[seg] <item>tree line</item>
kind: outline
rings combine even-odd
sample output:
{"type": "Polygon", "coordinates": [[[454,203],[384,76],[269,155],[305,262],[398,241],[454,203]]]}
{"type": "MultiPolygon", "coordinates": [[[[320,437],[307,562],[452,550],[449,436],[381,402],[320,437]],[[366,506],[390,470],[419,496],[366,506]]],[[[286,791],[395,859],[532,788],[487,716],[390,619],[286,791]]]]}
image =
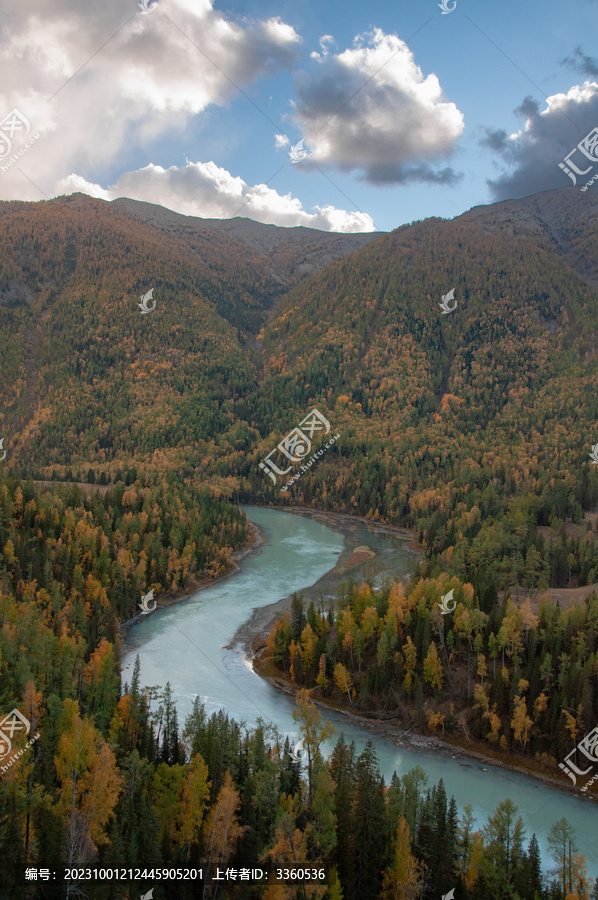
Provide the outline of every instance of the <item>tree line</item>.
{"type": "Polygon", "coordinates": [[[445,574],[433,579],[412,578],[406,588],[395,581],[376,591],[368,584],[347,582],[337,598],[335,609],[317,610],[312,601],[306,611],[301,597],[294,594],[290,613],[283,615],[271,630],[263,656],[263,664],[272,663],[296,685],[314,690],[314,694],[377,717],[393,717],[406,726],[433,733],[473,737],[504,755],[515,754],[535,757],[553,775],[560,775],[557,766],[595,726],[598,716],[598,599],[593,592],[586,601],[563,610],[546,597],[534,613],[529,597],[519,606],[508,596],[488,613],[481,610],[472,585],[445,574]]]}

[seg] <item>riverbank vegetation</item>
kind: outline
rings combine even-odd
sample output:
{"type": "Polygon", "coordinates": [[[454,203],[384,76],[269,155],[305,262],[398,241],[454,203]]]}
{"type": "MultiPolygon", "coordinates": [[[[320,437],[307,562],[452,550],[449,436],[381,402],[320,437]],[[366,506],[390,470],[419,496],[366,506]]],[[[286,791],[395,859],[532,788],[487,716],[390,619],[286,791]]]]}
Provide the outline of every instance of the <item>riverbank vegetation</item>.
{"type": "MultiPolygon", "coordinates": [[[[584,602],[562,611],[546,597],[535,612],[529,599],[518,605],[507,597],[487,614],[480,609],[472,584],[444,575],[437,578],[412,579],[406,589],[397,582],[375,591],[370,585],[348,583],[337,599],[335,612],[317,612],[312,602],[306,612],[299,596],[294,596],[291,611],[280,618],[271,631],[262,657],[297,685],[356,712],[416,730],[472,741],[506,757],[532,757],[540,769],[558,776],[557,765],[598,722],[598,599],[593,592],[584,602]]],[[[582,754],[574,761],[585,770],[582,754]]]]}
{"type": "MultiPolygon", "coordinates": [[[[123,869],[202,868],[203,882],[161,882],[160,896],[182,898],[262,898],[266,900],[378,900],[412,900],[454,892],[455,900],[598,900],[598,885],[586,876],[585,859],[577,853],[573,830],[565,818],[554,822],[549,835],[550,858],[542,859],[535,835],[526,833],[514,802],[503,800],[485,823],[475,822],[470,807],[459,810],[453,798],[447,798],[442,781],[432,786],[419,766],[385,786],[371,741],[360,754],[340,736],[327,760],[321,746],[332,734],[305,690],[299,693],[294,714],[302,742],[294,747],[263,720],[249,730],[221,711],[208,717],[199,699],[181,729],[171,689],[141,688],[138,659],[131,682],[121,695],[104,693],[104,717],[95,716],[85,691],[76,699],[53,692],[46,701],[29,681],[20,704],[43,737],[10,768],[0,791],[1,857],[6,896],[64,898],[64,883],[23,884],[24,868],[123,869]],[[298,885],[276,879],[276,869],[317,869],[324,878],[298,885]],[[258,887],[241,878],[239,872],[259,868],[266,874],[258,887]]],[[[127,900],[156,884],[141,877],[130,889],[127,883],[94,881],[91,895],[98,900],[127,900]]],[[[70,896],[89,896],[90,883],[75,877],[69,884],[70,896]]]]}
{"type": "MultiPolygon", "coordinates": [[[[564,849],[553,886],[539,892],[537,848],[523,837],[510,807],[475,838],[437,786],[414,801],[410,782],[382,787],[374,760],[338,747],[330,764],[313,755],[305,782],[267,732],[248,732],[223,717],[206,724],[199,709],[181,737],[169,689],[120,685],[119,630],[146,593],[175,594],[227,571],[232,553],[246,538],[245,518],[230,502],[287,503],[356,514],[413,529],[423,557],[409,588],[348,586],[331,617],[296,605],[272,633],[267,653],[296,686],[353,709],[395,715],[409,727],[454,737],[462,733],[492,753],[515,754],[551,771],[598,722],[597,611],[592,586],[598,583],[598,470],[588,454],[596,440],[595,286],[587,278],[587,259],[595,259],[596,222],[585,201],[560,191],[536,195],[531,216],[526,200],[477,210],[450,222],[432,219],[399,229],[303,280],[275,275],[270,253],[254,253],[236,239],[140,221],[125,209],[80,196],[1,206],[0,231],[6,249],[0,271],[2,471],[12,477],[0,483],[0,710],[21,709],[41,736],[0,782],[0,888],[13,896],[63,896],[55,883],[23,887],[23,866],[94,861],[140,866],[185,860],[215,866],[208,846],[218,846],[221,860],[289,859],[292,853],[336,870],[345,898],[442,896],[456,884],[456,900],[561,898],[591,894],[564,824],[554,840],[564,849]],[[316,406],[341,439],[286,495],[260,470],[259,463],[316,406]],[[562,610],[545,596],[547,591],[589,588],[586,602],[562,610]],[[92,496],[68,485],[37,490],[27,477],[102,485],[92,496]],[[136,303],[152,282],[158,306],[142,317],[136,303]],[[437,301],[453,286],[458,308],[442,317],[437,301]],[[452,590],[455,610],[442,617],[437,603],[452,590]]],[[[303,238],[278,253],[288,271],[304,260],[303,238]]],[[[94,896],[119,898],[120,887],[94,886],[94,896]]],[[[302,900],[318,892],[312,885],[298,891],[302,900]]],[[[271,885],[267,900],[289,895],[271,885]]],[[[245,895],[241,884],[226,889],[232,897],[245,895]]]]}
{"type": "Polygon", "coordinates": [[[144,484],[127,473],[127,483],[119,482],[104,493],[89,496],[74,485],[37,490],[31,482],[3,481],[0,487],[0,709],[2,718],[17,707],[30,723],[32,737],[39,730],[39,738],[21,759],[14,756],[23,748],[13,733],[13,749],[1,738],[0,860],[3,866],[3,885],[15,883],[11,896],[23,896],[24,867],[40,854],[40,862],[53,865],[71,858],[75,841],[98,846],[106,840],[105,828],[122,781],[111,746],[110,729],[121,695],[119,630],[121,622],[139,613],[138,602],[152,588],[159,595],[189,590],[199,578],[212,579],[228,570],[232,551],[245,543],[246,517],[228,504],[170,478],[154,478],[144,484]],[[95,791],[102,799],[86,826],[77,804],[86,805],[95,791]],[[78,799],[69,805],[68,795],[78,799]]]}
{"type": "MultiPolygon", "coordinates": [[[[204,868],[206,898],[216,896],[215,868],[324,868],[326,882],[303,887],[229,882],[218,896],[300,900],[319,896],[349,900],[440,895],[455,887],[455,900],[598,898],[566,820],[553,824],[553,859],[541,859],[534,835],[525,835],[512,802],[506,800],[486,823],[476,823],[418,769],[384,785],[371,744],[359,755],[340,738],[326,761],[320,746],[330,733],[305,691],[299,693],[296,717],[303,744],[295,750],[265,723],[252,731],[221,713],[208,718],[199,701],[182,727],[170,686],[142,687],[137,664],[130,685],[120,685],[118,622],[136,613],[137,598],[149,589],[181,591],[199,576],[218,575],[246,534],[244,518],[228,505],[180,485],[157,479],[146,484],[130,474],[102,496],[68,485],[39,490],[30,482],[5,481],[0,489],[0,615],[0,700],[3,713],[18,707],[39,737],[25,750],[26,735],[15,732],[0,791],[0,862],[8,896],[63,898],[66,890],[62,883],[24,884],[25,868],[204,868]]],[[[528,671],[530,649],[559,638],[555,659],[569,652],[567,668],[555,667],[552,680],[581,677],[596,648],[573,642],[571,625],[590,638],[595,617],[594,605],[568,625],[558,615],[520,619],[510,605],[510,635],[497,620],[495,655],[489,652],[483,680],[478,673],[491,618],[475,608],[471,586],[439,580],[404,589],[397,584],[378,592],[348,584],[336,616],[324,616],[294,600],[291,616],[275,628],[269,641],[283,667],[287,653],[297,685],[310,685],[313,661],[317,690],[327,690],[326,678],[358,706],[359,668],[366,674],[370,657],[381,664],[369,688],[369,702],[384,704],[384,673],[408,697],[440,695],[449,676],[467,656],[473,692],[482,680],[491,705],[506,701],[511,685],[530,675],[529,698],[537,684],[528,671]],[[447,620],[435,612],[439,593],[451,587],[457,607],[442,643],[439,634],[447,620]],[[335,653],[340,637],[332,675],[320,665],[322,653],[335,653]],[[407,659],[401,681],[395,678],[398,651],[407,659]],[[501,695],[494,683],[495,673],[506,686],[501,695]],[[391,638],[411,648],[397,651],[391,638]],[[439,641],[436,661],[430,646],[439,641]]],[[[130,899],[128,885],[94,883],[93,897],[130,899]]],[[[181,882],[160,888],[164,896],[196,897],[198,888],[181,882]]],[[[71,896],[89,893],[90,885],[71,883],[71,896]]],[[[550,717],[551,687],[542,683],[550,717]]]]}

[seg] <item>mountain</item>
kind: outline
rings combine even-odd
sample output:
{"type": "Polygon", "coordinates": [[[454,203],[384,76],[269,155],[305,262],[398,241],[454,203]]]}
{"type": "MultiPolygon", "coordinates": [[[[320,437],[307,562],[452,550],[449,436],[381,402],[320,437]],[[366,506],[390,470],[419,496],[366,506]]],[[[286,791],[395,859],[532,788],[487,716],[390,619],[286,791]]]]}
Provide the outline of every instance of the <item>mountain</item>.
{"type": "MultiPolygon", "coordinates": [[[[25,459],[38,466],[78,467],[94,458],[132,463],[142,455],[148,465],[153,455],[166,453],[167,467],[180,468],[186,461],[195,472],[203,456],[215,456],[211,445],[237,421],[233,404],[253,387],[255,367],[249,342],[282,293],[282,280],[298,281],[300,268],[314,269],[374,239],[375,235],[332,235],[307,229],[278,229],[240,220],[224,223],[181,216],[156,206],[128,201],[105,202],[77,194],[42,203],[0,203],[0,234],[4,248],[0,266],[0,344],[6,377],[1,389],[2,427],[12,463],[25,459]],[[137,303],[153,287],[157,311],[143,316],[137,303]]],[[[234,449],[226,444],[225,455],[234,449]]]]}
{"type": "MultiPolygon", "coordinates": [[[[3,896],[22,896],[23,872],[41,864],[66,868],[77,891],[77,870],[159,872],[170,866],[211,866],[218,828],[226,821],[221,863],[308,864],[331,880],[331,896],[363,897],[347,835],[377,835],[378,845],[362,852],[370,897],[391,895],[410,871],[439,897],[459,870],[464,895],[534,897],[542,894],[541,857],[535,835],[523,853],[513,801],[505,799],[476,837],[466,808],[461,821],[470,858],[459,841],[458,810],[441,783],[428,789],[417,769],[394,778],[385,793],[371,743],[357,759],[342,737],[312,783],[292,758],[291,740],[271,749],[264,724],[249,732],[220,710],[210,718],[199,696],[184,725],[176,717],[177,684],[144,686],[139,664],[122,689],[120,628],[123,621],[223,573],[249,535],[244,516],[230,501],[309,505],[364,514],[414,528],[423,553],[409,586],[344,583],[329,617],[296,597],[267,640],[267,672],[286,665],[293,689],[307,687],[369,715],[379,713],[402,730],[438,731],[497,762],[552,777],[590,742],[598,715],[598,532],[598,442],[596,384],[596,194],[568,189],[472,210],[452,221],[429,219],[374,238],[350,253],[350,236],[320,236],[238,222],[205,225],[144,205],[77,197],[0,205],[0,439],[0,673],[0,705],[12,730],[2,749],[3,788],[0,795],[3,896]],[[285,492],[263,475],[258,463],[317,406],[338,438],[329,448],[315,435],[316,459],[285,492]],[[102,493],[66,485],[38,490],[27,477],[107,484],[102,493]],[[583,602],[560,610],[544,596],[548,587],[575,595],[583,602]],[[514,861],[508,872],[496,870],[503,830],[514,861]],[[152,290],[155,308],[144,314],[138,302],[152,290]],[[449,293],[456,304],[444,315],[438,304],[449,293]],[[321,269],[299,278],[303,265],[321,269]]],[[[586,897],[585,858],[575,853],[574,828],[563,817],[550,828],[549,845],[561,848],[562,870],[586,897]]],[[[305,693],[297,693],[297,725],[319,745],[329,732],[305,693]]],[[[192,879],[175,889],[182,898],[198,893],[192,879]]],[[[64,885],[50,883],[44,896],[64,896],[64,885]]],[[[125,892],[110,882],[93,896],[125,892]]]]}
{"type": "Polygon", "coordinates": [[[475,207],[460,218],[466,221],[479,222],[486,232],[498,229],[505,229],[511,233],[513,228],[524,228],[529,235],[533,234],[539,242],[545,238],[547,248],[564,257],[578,274],[594,283],[598,284],[598,231],[597,227],[598,199],[595,192],[583,194],[575,187],[546,191],[515,201],[503,201],[490,206],[475,207]]]}
{"type": "Polygon", "coordinates": [[[314,274],[329,263],[365,246],[378,237],[378,233],[357,233],[353,234],[326,232],[303,227],[281,227],[259,223],[247,218],[219,219],[207,219],[182,215],[153,204],[122,198],[111,202],[114,206],[125,211],[189,246],[213,271],[218,271],[223,259],[230,257],[241,260],[249,253],[252,266],[265,270],[277,284],[288,288],[305,276],[314,274]]]}
{"type": "MultiPolygon", "coordinates": [[[[548,581],[565,586],[574,575],[583,583],[598,581],[596,547],[561,545],[559,558],[544,547],[536,528],[580,517],[598,501],[598,479],[588,454],[598,437],[596,426],[596,308],[598,292],[594,276],[598,234],[597,197],[567,189],[475,209],[449,222],[433,219],[400,228],[292,289],[263,335],[264,376],[259,390],[262,397],[282,396],[293,412],[278,426],[282,435],[301,410],[320,400],[340,440],[290,491],[293,500],[360,512],[416,527],[427,553],[441,565],[463,573],[490,598],[508,580],[536,580],[546,569],[548,581]],[[456,311],[443,315],[438,302],[453,288],[456,311]],[[562,560],[571,553],[577,558],[573,573],[562,560]]],[[[264,427],[274,427],[281,414],[271,402],[263,412],[264,427]]]]}
{"type": "MultiPolygon", "coordinates": [[[[2,434],[9,466],[41,476],[93,473],[112,481],[121,467],[136,465],[139,471],[170,471],[233,496],[265,502],[297,502],[359,512],[415,527],[429,557],[465,570],[494,589],[500,586],[491,561],[506,558],[504,579],[524,577],[529,553],[540,528],[567,517],[577,519],[598,500],[598,481],[587,453],[598,438],[595,428],[597,195],[570,188],[474,209],[453,220],[428,219],[380,236],[296,283],[283,295],[271,272],[286,259],[276,278],[292,276],[300,266],[303,229],[280,229],[239,221],[190,220],[154,206],[121,200],[110,204],[78,195],[38,204],[3,204],[0,222],[2,245],[0,344],[4,363],[2,434]],[[316,405],[342,437],[286,494],[261,473],[258,462],[316,405]],[[135,304],[153,286],[156,311],[143,316],[135,304]],[[457,307],[445,316],[439,308],[441,297],[453,290],[457,307]],[[521,545],[511,536],[520,519],[521,545]]],[[[326,252],[345,250],[354,236],[309,234],[314,267],[326,252]]],[[[563,583],[562,564],[546,560],[554,581],[563,583]]],[[[593,570],[593,551],[587,550],[584,578],[593,570]]]]}

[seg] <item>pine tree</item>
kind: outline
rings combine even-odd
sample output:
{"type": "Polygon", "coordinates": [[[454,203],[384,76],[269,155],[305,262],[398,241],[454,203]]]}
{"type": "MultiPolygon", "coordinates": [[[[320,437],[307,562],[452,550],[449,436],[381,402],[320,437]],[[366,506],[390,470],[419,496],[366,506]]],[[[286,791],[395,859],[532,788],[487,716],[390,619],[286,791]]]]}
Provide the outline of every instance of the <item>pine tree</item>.
{"type": "Polygon", "coordinates": [[[517,876],[523,859],[523,843],[525,832],[521,817],[515,818],[518,809],[509,798],[500,803],[482,830],[485,847],[484,857],[480,865],[480,874],[488,891],[497,893],[499,900],[503,897],[507,898],[514,880],[517,876]]]}
{"type": "Polygon", "coordinates": [[[294,759],[292,753],[292,745],[288,736],[286,735],[280,765],[279,794],[295,795],[300,789],[301,783],[301,765],[297,764],[294,759]]]}
{"type": "Polygon", "coordinates": [[[423,790],[425,789],[428,779],[423,768],[419,766],[415,766],[406,773],[402,778],[402,783],[405,795],[405,817],[411,833],[415,832],[419,818],[419,813],[423,800],[423,790]]]}
{"type": "Polygon", "coordinates": [[[352,850],[354,865],[351,884],[347,892],[347,897],[362,900],[376,900],[380,889],[381,873],[385,860],[385,829],[386,823],[384,782],[379,772],[375,750],[372,742],[368,740],[363,751],[357,759],[352,821],[352,850]]]}
{"type": "Polygon", "coordinates": [[[395,837],[399,822],[399,818],[405,814],[405,799],[404,792],[400,776],[394,771],[387,792],[387,814],[388,824],[387,833],[388,837],[387,846],[387,853],[390,859],[392,848],[392,843],[395,837]]]}
{"type": "Polygon", "coordinates": [[[306,624],[307,620],[304,610],[304,604],[301,596],[294,593],[291,602],[291,625],[293,638],[297,643],[300,641],[302,632],[306,624]]]}
{"type": "Polygon", "coordinates": [[[350,856],[352,809],[352,801],[354,788],[355,748],[353,743],[348,747],[342,733],[336,744],[330,759],[330,773],[335,783],[334,794],[334,810],[337,822],[337,839],[336,856],[338,876],[342,884],[346,889],[352,866],[350,856]]]}

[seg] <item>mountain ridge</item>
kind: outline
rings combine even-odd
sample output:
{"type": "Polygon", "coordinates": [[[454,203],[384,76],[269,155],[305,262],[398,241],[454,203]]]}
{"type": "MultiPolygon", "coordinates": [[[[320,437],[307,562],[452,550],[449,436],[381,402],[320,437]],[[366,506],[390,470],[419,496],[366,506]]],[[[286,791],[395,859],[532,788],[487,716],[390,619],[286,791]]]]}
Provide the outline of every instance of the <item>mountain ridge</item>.
{"type": "MultiPolygon", "coordinates": [[[[266,503],[297,503],[381,517],[416,529],[427,553],[448,564],[443,554],[479,554],[479,579],[490,577],[485,528],[475,509],[493,510],[491,518],[507,523],[512,504],[523,504],[540,528],[552,517],[574,517],[598,500],[598,478],[583,453],[595,442],[596,308],[598,293],[592,279],[597,232],[596,196],[569,188],[474,209],[451,221],[435,218],[403,226],[332,262],[283,293],[273,287],[262,257],[213,232],[210,261],[220,256],[218,269],[201,263],[185,237],[177,239],[117,206],[85,197],[18,206],[0,216],[0,238],[4,251],[0,288],[13,298],[0,307],[0,346],[8,378],[2,385],[2,426],[9,467],[42,478],[90,472],[109,481],[126,465],[147,472],[166,471],[234,498],[266,503]],[[258,464],[315,405],[343,437],[292,490],[281,496],[258,464]],[[157,311],[140,317],[137,299],[153,285],[157,311]],[[457,308],[447,316],[438,309],[441,296],[454,288],[457,308]]],[[[507,526],[499,525],[497,543],[506,543],[507,526]]]]}
{"type": "Polygon", "coordinates": [[[136,217],[165,228],[171,233],[176,233],[177,228],[193,232],[196,240],[202,231],[240,242],[270,260],[272,267],[271,272],[280,284],[288,286],[304,275],[313,274],[333,259],[366,245],[377,237],[379,233],[353,233],[327,232],[302,226],[278,226],[260,223],[248,218],[214,219],[183,215],[154,204],[119,197],[110,203],[136,217]],[[290,263],[283,258],[289,254],[296,257],[290,263]]]}

